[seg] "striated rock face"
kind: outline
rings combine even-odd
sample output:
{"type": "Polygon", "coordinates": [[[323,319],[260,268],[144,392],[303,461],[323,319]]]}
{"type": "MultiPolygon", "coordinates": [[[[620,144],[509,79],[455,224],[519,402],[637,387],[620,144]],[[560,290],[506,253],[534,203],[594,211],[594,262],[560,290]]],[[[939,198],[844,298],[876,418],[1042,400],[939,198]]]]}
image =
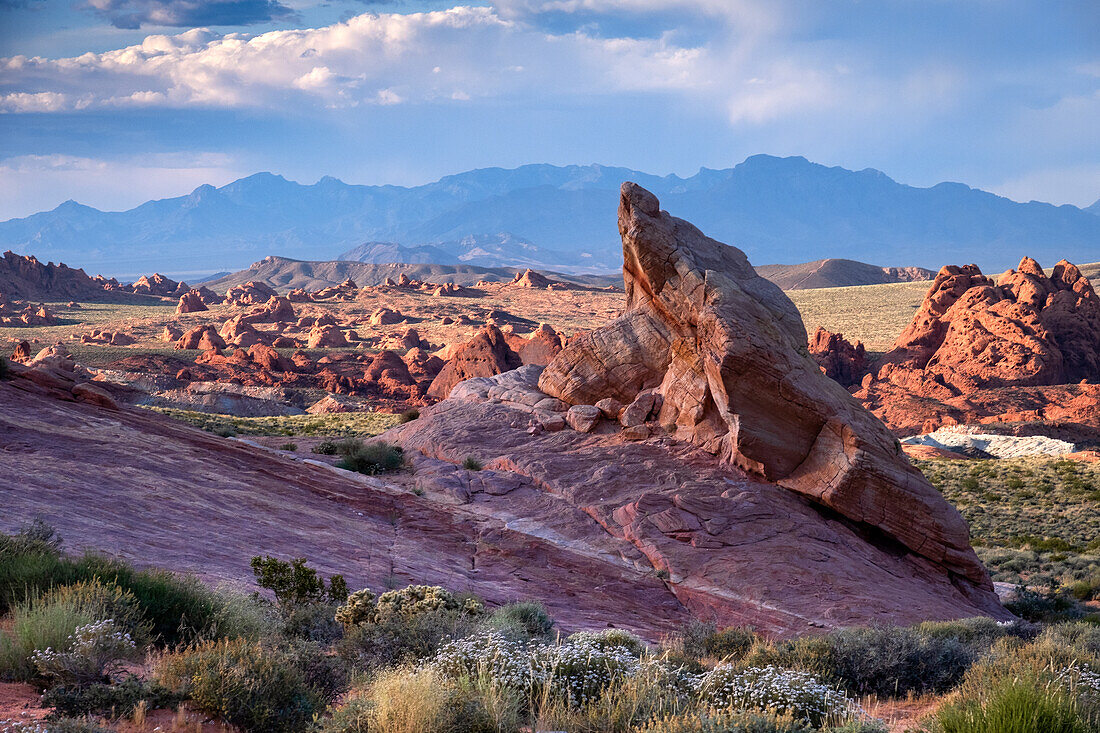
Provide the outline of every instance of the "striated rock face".
{"type": "Polygon", "coordinates": [[[817,330],[810,338],[808,347],[810,353],[825,375],[847,388],[859,382],[867,369],[865,348],[861,342],[851,343],[840,334],[831,332],[819,326],[817,330]]]}
{"type": "Polygon", "coordinates": [[[544,371],[539,382],[541,390],[570,404],[592,404],[608,396],[629,405],[643,389],[654,388],[662,398],[658,422],[671,434],[729,462],[812,499],[850,519],[877,528],[915,552],[986,590],[989,577],[969,546],[968,529],[960,516],[904,457],[894,436],[832,379],[827,378],[805,353],[806,335],[797,309],[778,287],[757,275],[742,252],[706,237],[692,225],[661,211],[656,197],[635,184],[623,184],[618,224],[623,241],[627,312],[607,326],[574,339],[544,371]]]}
{"type": "Polygon", "coordinates": [[[518,356],[508,345],[506,338],[499,328],[491,325],[485,327],[469,342],[456,349],[428,388],[427,396],[442,400],[447,397],[455,385],[464,380],[476,377],[486,377],[506,372],[521,366],[522,362],[518,356]]]}
{"type": "Polygon", "coordinates": [[[1000,275],[996,282],[982,274],[976,265],[942,267],[916,315],[881,361],[875,374],[866,376],[856,396],[900,435],[931,431],[941,425],[962,422],[1041,421],[1051,423],[1064,422],[1087,426],[1100,438],[1100,300],[1089,282],[1074,265],[1061,260],[1048,278],[1036,261],[1024,257],[1018,268],[1000,275]]]}

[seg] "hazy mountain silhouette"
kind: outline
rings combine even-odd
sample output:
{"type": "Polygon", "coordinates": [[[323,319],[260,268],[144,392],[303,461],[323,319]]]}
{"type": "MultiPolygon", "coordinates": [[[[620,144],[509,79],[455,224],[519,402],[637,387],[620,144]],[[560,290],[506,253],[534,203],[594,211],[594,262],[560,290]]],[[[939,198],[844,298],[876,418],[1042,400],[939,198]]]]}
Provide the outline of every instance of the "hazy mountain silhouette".
{"type": "Polygon", "coordinates": [[[659,176],[613,167],[531,165],[509,170],[494,168],[469,171],[418,187],[348,185],[329,176],[307,186],[261,172],[219,188],[204,185],[185,196],[148,202],[126,212],[104,212],[69,201],[50,211],[0,223],[0,247],[104,273],[235,270],[268,255],[315,260],[388,256],[377,245],[395,246],[393,257],[425,258],[438,250],[455,262],[478,266],[535,266],[573,272],[615,271],[621,267],[621,248],[615,218],[620,183],[632,179],[659,195],[664,209],[697,225],[706,234],[744,249],[753,263],[792,263],[825,258],[846,258],[883,265],[937,268],[943,264],[977,262],[990,271],[1014,266],[1025,253],[1048,265],[1061,258],[1092,262],[1100,251],[1100,202],[1086,209],[1033,202],[1020,203],[957,183],[918,188],[900,184],[875,169],[856,171],[818,165],[799,157],[781,158],[759,155],[726,170],[702,169],[692,177],[659,176]],[[358,257],[347,251],[368,243],[358,257]]]}

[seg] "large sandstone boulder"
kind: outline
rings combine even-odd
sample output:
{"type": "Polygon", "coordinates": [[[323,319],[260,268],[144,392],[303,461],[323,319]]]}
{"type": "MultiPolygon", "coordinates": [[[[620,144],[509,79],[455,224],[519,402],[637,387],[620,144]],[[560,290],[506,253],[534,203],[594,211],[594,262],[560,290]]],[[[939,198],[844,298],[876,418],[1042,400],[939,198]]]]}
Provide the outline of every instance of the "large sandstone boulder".
{"type": "Polygon", "coordinates": [[[504,334],[495,326],[490,325],[483,328],[472,340],[461,346],[452,353],[443,368],[431,383],[426,395],[438,399],[445,399],[456,384],[470,378],[491,376],[512,370],[522,365],[522,361],[508,345],[504,334]]]}
{"type": "Polygon", "coordinates": [[[183,350],[193,349],[204,350],[218,350],[226,348],[226,343],[213,325],[208,324],[195,327],[185,332],[176,343],[175,348],[183,350]]]}
{"type": "Polygon", "coordinates": [[[199,312],[208,310],[207,306],[198,290],[190,290],[180,296],[176,311],[177,315],[194,312],[199,312]]]}
{"type": "Polygon", "coordinates": [[[706,237],[695,227],[660,210],[656,196],[628,182],[622,188],[618,227],[623,239],[626,313],[606,326],[575,338],[545,369],[538,384],[543,391],[570,404],[593,404],[609,396],[629,405],[642,390],[652,387],[662,398],[658,421],[670,434],[823,505],[854,522],[872,527],[983,591],[990,589],[988,575],[970,548],[966,523],[904,456],[895,437],[838,384],[824,375],[806,352],[807,336],[797,309],[778,287],[757,275],[742,252],[706,237]]]}
{"type": "Polygon", "coordinates": [[[265,283],[256,281],[249,281],[243,284],[229,288],[226,293],[225,302],[230,305],[261,305],[278,295],[276,291],[265,283]]]}

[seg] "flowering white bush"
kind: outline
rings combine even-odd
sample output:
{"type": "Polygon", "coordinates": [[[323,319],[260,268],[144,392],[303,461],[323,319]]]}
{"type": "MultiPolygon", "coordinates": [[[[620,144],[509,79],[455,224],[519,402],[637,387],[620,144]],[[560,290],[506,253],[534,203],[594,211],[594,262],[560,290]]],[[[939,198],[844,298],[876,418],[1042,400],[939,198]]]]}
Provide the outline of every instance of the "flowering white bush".
{"type": "Polygon", "coordinates": [[[111,618],[78,627],[68,639],[69,647],[68,651],[59,651],[49,648],[34,651],[30,659],[43,677],[59,683],[75,682],[82,683],[98,681],[104,678],[117,662],[132,656],[136,648],[129,634],[120,629],[111,618]]]}
{"type": "Polygon", "coordinates": [[[639,654],[626,647],[607,643],[597,635],[576,638],[576,634],[561,645],[547,645],[538,647],[535,654],[536,663],[542,671],[542,677],[549,685],[549,692],[566,700],[571,706],[579,706],[598,698],[601,692],[615,680],[636,674],[640,666],[639,654]]]}
{"type": "Polygon", "coordinates": [[[770,666],[739,671],[731,665],[719,665],[701,677],[699,684],[699,695],[702,701],[713,706],[749,710],[758,710],[790,715],[815,725],[831,722],[839,722],[862,712],[857,703],[833,688],[822,683],[810,673],[770,666]]]}
{"type": "Polygon", "coordinates": [[[487,679],[503,688],[527,694],[533,690],[537,681],[541,680],[540,670],[536,669],[531,649],[527,645],[511,641],[498,632],[489,632],[449,642],[440,649],[430,664],[442,676],[453,679],[487,679]]]}

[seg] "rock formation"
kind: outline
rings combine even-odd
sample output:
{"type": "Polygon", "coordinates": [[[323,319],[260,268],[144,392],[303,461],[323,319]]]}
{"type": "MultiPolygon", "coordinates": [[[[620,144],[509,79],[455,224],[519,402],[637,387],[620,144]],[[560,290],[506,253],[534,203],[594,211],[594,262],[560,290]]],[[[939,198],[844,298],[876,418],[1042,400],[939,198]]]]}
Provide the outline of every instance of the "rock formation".
{"type": "Polygon", "coordinates": [[[859,383],[867,368],[866,352],[862,343],[857,340],[854,346],[841,334],[833,333],[820,326],[810,338],[808,350],[825,375],[846,387],[859,383]]]}
{"type": "Polygon", "coordinates": [[[202,325],[193,328],[185,332],[177,341],[175,347],[177,349],[201,350],[224,349],[227,345],[213,325],[202,325]]]}
{"type": "Polygon", "coordinates": [[[265,283],[256,281],[249,281],[240,285],[229,288],[226,293],[225,300],[226,304],[239,306],[252,305],[262,305],[279,294],[265,283]]]}
{"type": "MultiPolygon", "coordinates": [[[[572,339],[544,369],[534,365],[452,384],[458,353],[437,377],[428,394],[450,397],[389,434],[413,454],[456,462],[475,454],[487,467],[534,485],[591,517],[606,536],[588,546],[629,558],[635,551],[655,568],[669,573],[672,592],[693,612],[724,624],[752,622],[779,633],[792,633],[802,624],[838,625],[864,619],[905,621],[982,613],[1004,618],[986,572],[970,548],[966,523],[905,457],[896,439],[808,356],[806,333],[795,307],[776,286],[758,276],[740,251],[709,239],[690,224],[661,211],[654,195],[629,182],[623,186],[619,217],[623,246],[627,307],[623,317],[572,339]]],[[[476,351],[484,352],[493,339],[487,328],[476,351]]],[[[510,495],[509,511],[528,518],[510,495]]]]}
{"type": "Polygon", "coordinates": [[[976,265],[944,266],[937,276],[913,320],[879,362],[874,374],[866,376],[856,396],[898,433],[929,432],[939,426],[956,422],[1063,421],[1091,426],[1100,438],[1100,307],[1100,300],[1089,282],[1074,265],[1061,260],[1048,278],[1035,260],[1024,258],[1017,269],[1002,274],[995,282],[982,274],[976,265]]]}
{"type": "Polygon", "coordinates": [[[495,326],[486,326],[472,340],[455,350],[428,389],[427,395],[440,400],[446,398],[456,384],[470,378],[491,376],[514,369],[522,365],[522,361],[510,348],[503,333],[495,326]]]}
{"type": "Polygon", "coordinates": [[[151,295],[166,297],[176,294],[181,284],[158,273],[149,276],[143,276],[132,284],[131,291],[136,294],[151,295]]]}
{"type": "Polygon", "coordinates": [[[105,289],[119,287],[117,280],[99,277],[91,278],[81,269],[70,268],[64,264],[42,263],[33,256],[22,256],[7,250],[0,259],[0,292],[11,298],[53,302],[69,300],[94,301],[104,299],[105,289]]]}
{"type": "Polygon", "coordinates": [[[207,311],[208,308],[202,297],[201,293],[197,290],[192,289],[180,296],[176,311],[176,315],[195,312],[207,311]]]}

